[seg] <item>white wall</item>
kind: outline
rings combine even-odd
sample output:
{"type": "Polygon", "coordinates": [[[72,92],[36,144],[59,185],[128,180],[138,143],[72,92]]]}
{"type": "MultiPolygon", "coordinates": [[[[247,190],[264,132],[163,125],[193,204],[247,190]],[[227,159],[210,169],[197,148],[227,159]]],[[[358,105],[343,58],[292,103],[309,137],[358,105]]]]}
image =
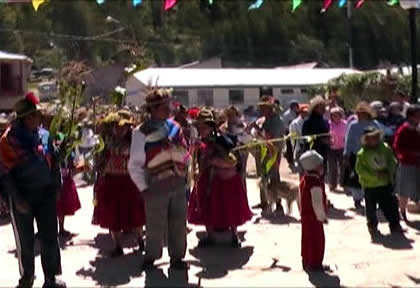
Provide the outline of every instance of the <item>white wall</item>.
{"type": "Polygon", "coordinates": [[[134,77],[130,77],[127,81],[126,83],[127,95],[126,99],[126,103],[129,104],[140,106],[145,103],[146,89],[147,87],[139,81],[134,77]]]}
{"type": "Polygon", "coordinates": [[[215,108],[218,108],[227,107],[230,105],[229,100],[229,89],[223,88],[216,88],[213,90],[214,104],[215,108]]]}

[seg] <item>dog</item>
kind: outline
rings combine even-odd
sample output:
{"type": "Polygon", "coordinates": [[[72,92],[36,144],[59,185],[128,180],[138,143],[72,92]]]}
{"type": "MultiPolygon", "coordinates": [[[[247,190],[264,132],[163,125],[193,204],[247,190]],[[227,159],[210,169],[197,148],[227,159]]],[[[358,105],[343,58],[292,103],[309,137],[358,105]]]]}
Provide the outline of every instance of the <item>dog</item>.
{"type": "Polygon", "coordinates": [[[259,183],[260,189],[265,193],[266,199],[268,203],[268,212],[271,213],[273,212],[273,208],[277,201],[282,199],[286,200],[287,204],[287,215],[290,215],[292,211],[292,206],[293,202],[296,202],[300,211],[299,187],[296,185],[289,182],[272,183],[268,183],[268,179],[266,177],[262,177],[259,183]]]}

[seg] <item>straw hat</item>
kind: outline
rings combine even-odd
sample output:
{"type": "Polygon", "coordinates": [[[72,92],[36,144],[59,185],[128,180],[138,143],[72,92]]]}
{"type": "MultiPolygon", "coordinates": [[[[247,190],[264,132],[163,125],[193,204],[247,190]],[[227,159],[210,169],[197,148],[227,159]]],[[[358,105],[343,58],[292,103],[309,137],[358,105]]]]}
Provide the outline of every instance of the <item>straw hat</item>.
{"type": "Polygon", "coordinates": [[[109,124],[113,123],[117,123],[119,127],[120,126],[129,125],[134,125],[136,124],[134,118],[131,113],[130,111],[121,109],[116,112],[112,112],[106,116],[103,120],[103,123],[109,124]]]}
{"type": "Polygon", "coordinates": [[[320,105],[326,105],[326,103],[325,99],[321,96],[317,96],[312,99],[311,98],[310,104],[308,110],[309,113],[312,113],[315,108],[320,105]]]}
{"type": "Polygon", "coordinates": [[[150,90],[147,94],[145,98],[145,100],[147,107],[152,107],[169,102],[171,100],[172,96],[172,89],[165,89],[161,88],[159,89],[155,88],[150,90]]]}
{"type": "Polygon", "coordinates": [[[323,165],[324,161],[323,157],[320,154],[314,150],[309,150],[301,155],[299,159],[299,161],[305,171],[311,171],[322,165],[323,165]]]}
{"type": "Polygon", "coordinates": [[[383,139],[384,133],[383,131],[374,126],[369,126],[364,129],[363,134],[361,138],[361,142],[363,146],[364,145],[366,144],[366,138],[368,137],[372,137],[377,136],[375,137],[380,137],[381,141],[383,139]]]}
{"type": "Polygon", "coordinates": [[[212,110],[207,108],[202,108],[199,113],[197,118],[197,122],[208,123],[216,124],[215,123],[216,121],[215,116],[212,110]]]}
{"type": "Polygon", "coordinates": [[[338,114],[342,115],[342,111],[343,112],[341,108],[337,107],[333,107],[330,111],[330,114],[338,114]]]}
{"type": "Polygon", "coordinates": [[[270,96],[262,96],[260,100],[257,105],[260,106],[267,106],[274,107],[275,104],[274,99],[275,101],[274,97],[270,96]]]}

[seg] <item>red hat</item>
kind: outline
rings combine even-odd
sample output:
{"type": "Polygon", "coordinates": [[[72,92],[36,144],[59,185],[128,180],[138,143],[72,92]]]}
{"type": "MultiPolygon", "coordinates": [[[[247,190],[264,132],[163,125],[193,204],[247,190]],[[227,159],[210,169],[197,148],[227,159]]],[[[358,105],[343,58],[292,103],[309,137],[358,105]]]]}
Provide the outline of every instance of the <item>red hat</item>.
{"type": "Polygon", "coordinates": [[[196,107],[191,107],[193,108],[188,109],[188,114],[191,119],[195,119],[199,117],[198,116],[200,112],[200,108],[196,107]]]}

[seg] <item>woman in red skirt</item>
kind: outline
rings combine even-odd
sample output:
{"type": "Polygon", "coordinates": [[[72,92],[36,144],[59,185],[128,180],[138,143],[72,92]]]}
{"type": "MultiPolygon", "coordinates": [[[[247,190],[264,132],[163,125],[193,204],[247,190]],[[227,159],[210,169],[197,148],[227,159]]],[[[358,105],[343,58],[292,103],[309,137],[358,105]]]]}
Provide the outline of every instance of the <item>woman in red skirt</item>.
{"type": "MultiPolygon", "coordinates": [[[[75,183],[73,179],[73,173],[74,169],[73,158],[71,155],[61,169],[62,181],[61,189],[57,201],[57,206],[56,208],[59,225],[59,235],[63,237],[67,237],[71,235],[70,231],[65,230],[64,225],[65,216],[71,216],[75,214],[81,207],[80,201],[78,195],[77,189],[75,183]]],[[[64,137],[61,137],[60,143],[64,137]]]]}
{"type": "Polygon", "coordinates": [[[104,120],[105,124],[110,125],[111,131],[110,137],[106,138],[106,146],[97,167],[98,169],[99,178],[95,186],[95,202],[94,223],[102,227],[110,230],[115,246],[111,254],[112,258],[124,255],[121,243],[121,232],[132,231],[134,230],[137,234],[139,247],[140,251],[144,249],[143,234],[143,226],[145,223],[145,214],[143,198],[128,174],[127,166],[129,158],[131,137],[131,126],[135,123],[129,111],[121,110],[107,116],[104,120]]]}
{"type": "Polygon", "coordinates": [[[247,196],[243,180],[237,168],[238,161],[230,151],[234,146],[232,141],[227,137],[216,133],[215,119],[212,111],[204,109],[200,113],[198,119],[197,126],[202,143],[198,149],[196,158],[198,163],[199,173],[197,182],[189,202],[188,220],[191,224],[202,225],[206,225],[207,237],[199,241],[199,247],[205,247],[214,244],[212,236],[212,232],[232,231],[232,247],[240,247],[240,241],[237,234],[237,227],[252,219],[252,213],[249,208],[247,196]]]}

